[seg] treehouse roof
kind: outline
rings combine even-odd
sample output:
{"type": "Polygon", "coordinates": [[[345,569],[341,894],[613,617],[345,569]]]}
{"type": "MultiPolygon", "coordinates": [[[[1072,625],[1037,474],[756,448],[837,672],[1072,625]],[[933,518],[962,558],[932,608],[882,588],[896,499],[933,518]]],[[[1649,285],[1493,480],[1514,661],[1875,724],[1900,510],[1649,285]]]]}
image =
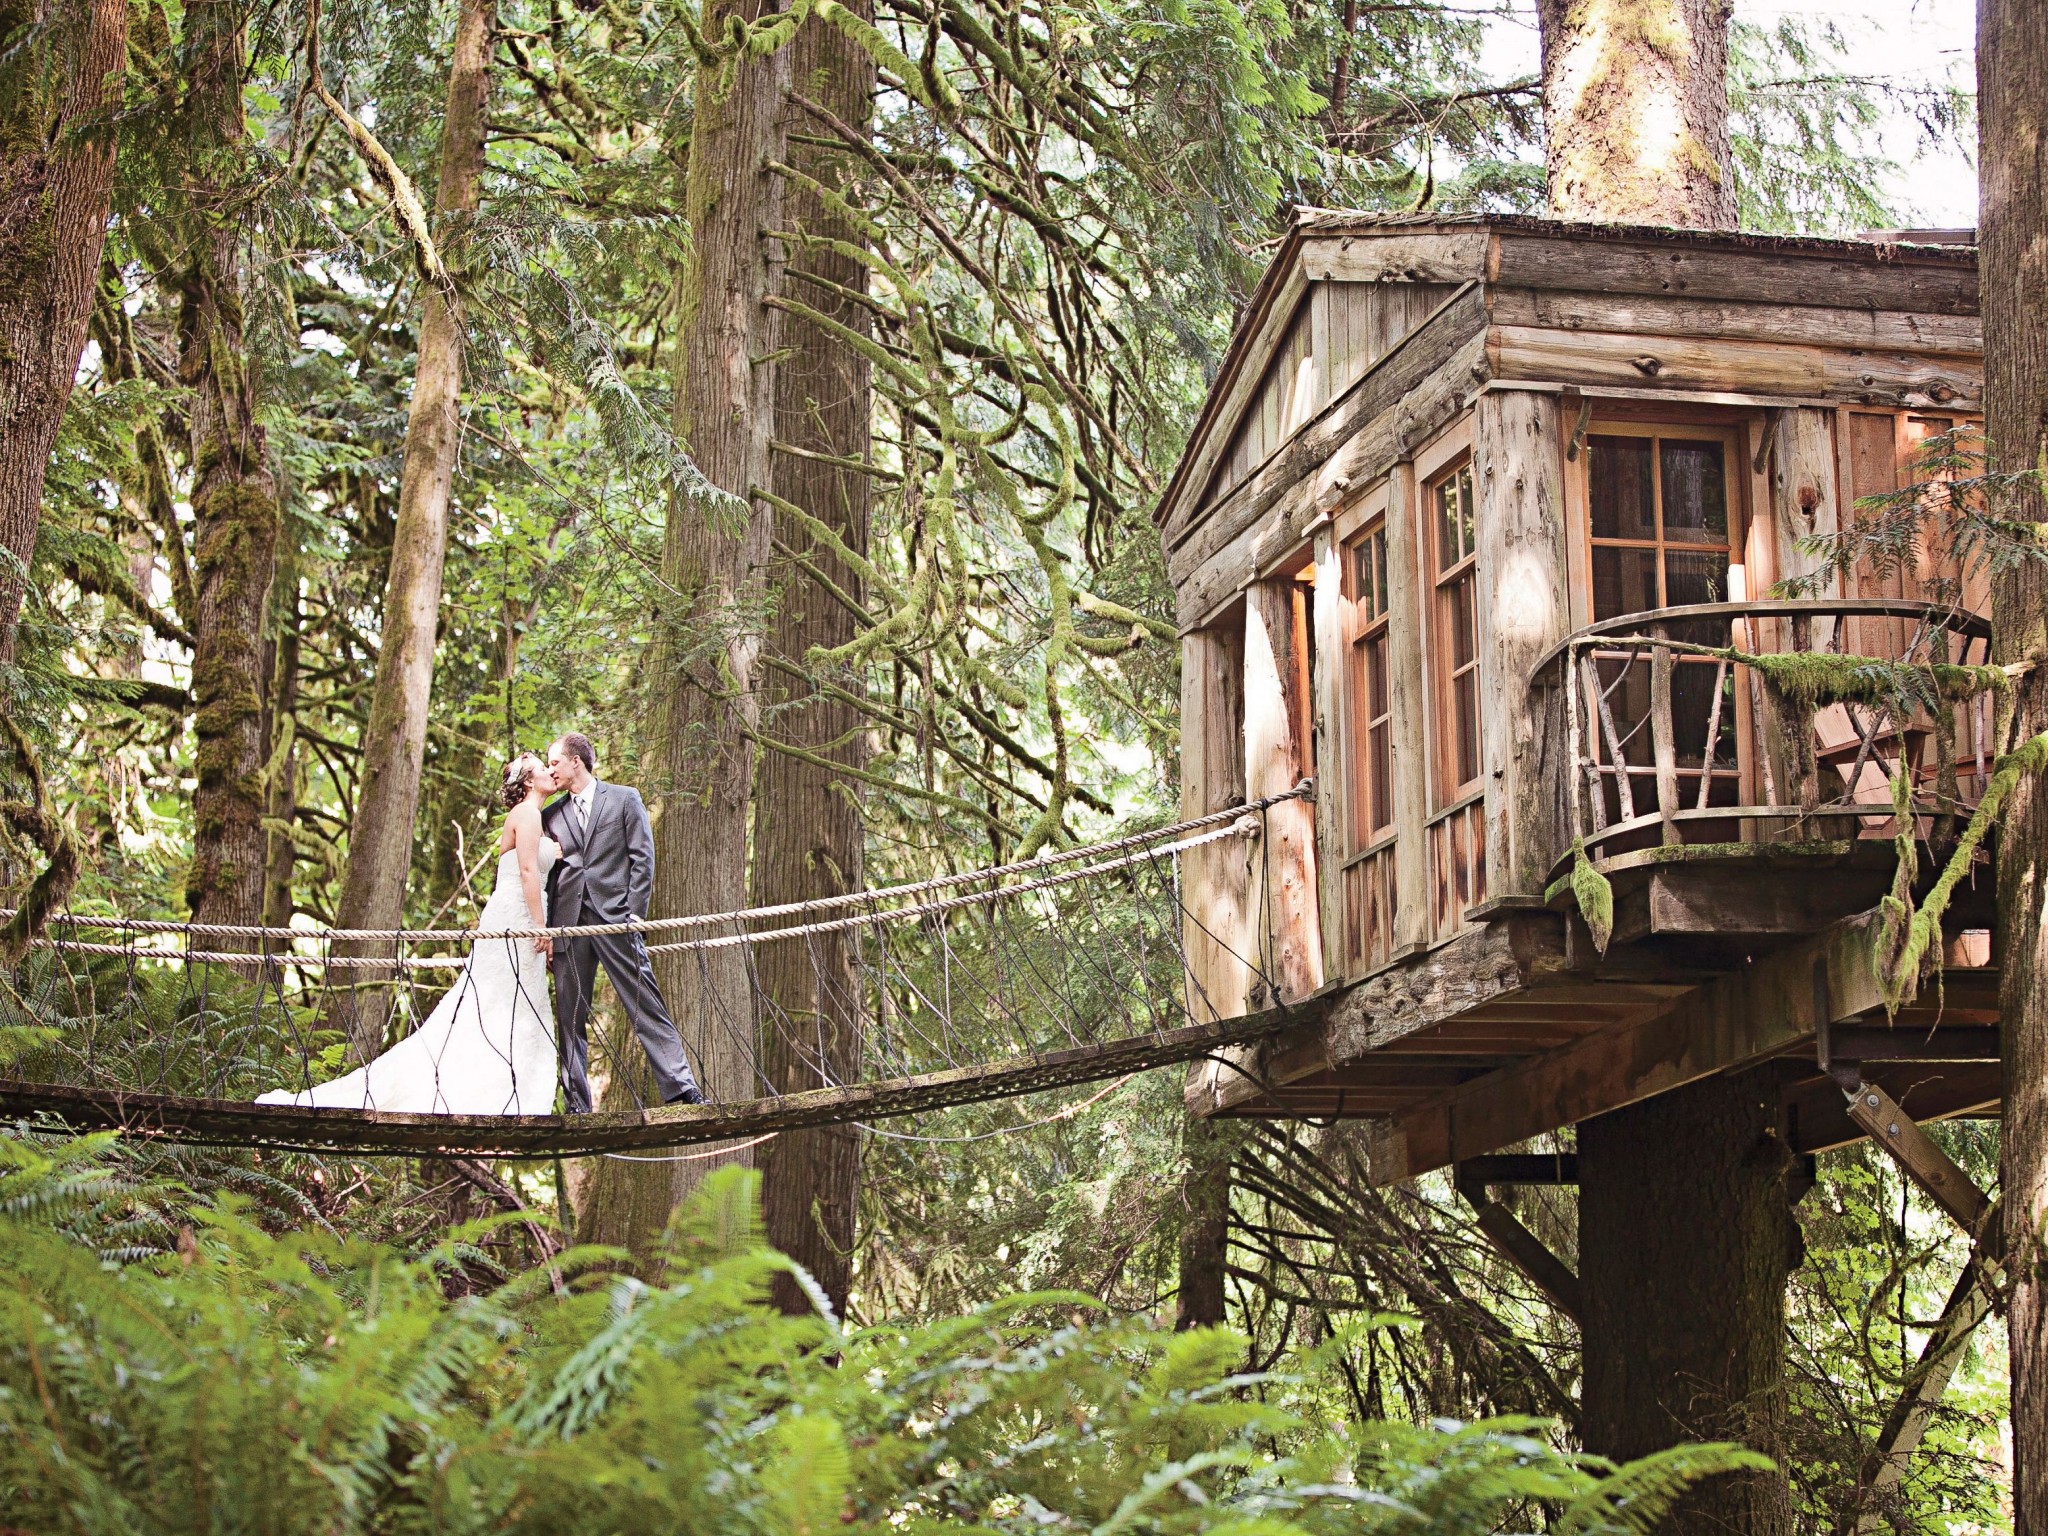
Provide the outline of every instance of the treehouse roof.
{"type": "Polygon", "coordinates": [[[1975,404],[1980,349],[1974,231],[1900,230],[1853,238],[1824,238],[1578,222],[1511,214],[1388,217],[1352,211],[1301,208],[1244,310],[1156,515],[1171,549],[1209,508],[1326,417],[1365,415],[1351,397],[1378,392],[1394,402],[1430,370],[1463,369],[1465,395],[1496,381],[1542,382],[1599,393],[1622,389],[1730,397],[1724,358],[1687,347],[1629,349],[1623,339],[1647,336],[1779,345],[1778,368],[1745,367],[1744,403],[1975,404]],[[1376,391],[1366,386],[1398,352],[1409,354],[1376,391]],[[1848,359],[1867,352],[1885,353],[1884,366],[1859,370],[1848,359]],[[1956,358],[1967,366],[1929,370],[1905,359],[1956,358]],[[1318,285],[1335,285],[1322,303],[1309,302],[1318,285]]]}

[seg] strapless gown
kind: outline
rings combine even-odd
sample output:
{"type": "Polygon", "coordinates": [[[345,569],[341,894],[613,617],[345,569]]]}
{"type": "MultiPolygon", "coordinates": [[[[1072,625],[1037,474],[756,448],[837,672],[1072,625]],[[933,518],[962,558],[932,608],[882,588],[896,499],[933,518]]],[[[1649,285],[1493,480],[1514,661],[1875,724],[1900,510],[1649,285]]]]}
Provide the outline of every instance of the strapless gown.
{"type": "MultiPolygon", "coordinates": [[[[302,1092],[279,1091],[261,1095],[257,1103],[310,1107],[342,1107],[400,1113],[485,1115],[550,1114],[555,1110],[558,1064],[545,960],[524,936],[479,940],[455,982],[415,1032],[365,1066],[302,1092]]],[[[521,883],[516,850],[506,850],[500,858],[495,886],[477,925],[486,932],[530,927],[531,920],[521,883]]],[[[538,852],[543,882],[561,850],[552,839],[543,839],[538,852]]]]}

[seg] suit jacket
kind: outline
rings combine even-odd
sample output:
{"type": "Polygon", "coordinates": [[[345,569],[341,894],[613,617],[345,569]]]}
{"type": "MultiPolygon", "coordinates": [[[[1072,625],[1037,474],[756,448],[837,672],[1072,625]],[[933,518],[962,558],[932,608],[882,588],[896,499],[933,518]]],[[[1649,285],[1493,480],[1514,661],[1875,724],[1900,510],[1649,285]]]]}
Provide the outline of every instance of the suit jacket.
{"type": "Polygon", "coordinates": [[[598,781],[593,792],[587,832],[578,833],[572,798],[565,794],[543,810],[543,831],[556,840],[563,850],[549,877],[550,921],[555,927],[645,919],[650,904],[654,857],[650,818],[640,794],[631,787],[598,781]]]}

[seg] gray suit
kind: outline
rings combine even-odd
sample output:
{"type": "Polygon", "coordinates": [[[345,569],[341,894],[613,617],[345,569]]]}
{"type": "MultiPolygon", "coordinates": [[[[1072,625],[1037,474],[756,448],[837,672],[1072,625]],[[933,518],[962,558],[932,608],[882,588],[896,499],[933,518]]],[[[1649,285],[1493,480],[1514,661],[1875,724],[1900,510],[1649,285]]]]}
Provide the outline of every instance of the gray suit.
{"type": "MultiPolygon", "coordinates": [[[[654,865],[651,825],[642,797],[633,788],[597,781],[593,787],[588,829],[580,828],[572,797],[565,795],[543,810],[543,830],[560,844],[563,853],[549,876],[551,927],[618,923],[647,917],[654,865]]],[[[555,948],[556,1018],[561,1042],[563,1082],[569,1112],[586,1114],[592,1107],[588,1073],[587,1023],[596,968],[602,964],[649,1059],[663,1103],[694,1092],[697,1086],[676,1028],[654,976],[642,936],[634,933],[559,939],[555,948]]]]}

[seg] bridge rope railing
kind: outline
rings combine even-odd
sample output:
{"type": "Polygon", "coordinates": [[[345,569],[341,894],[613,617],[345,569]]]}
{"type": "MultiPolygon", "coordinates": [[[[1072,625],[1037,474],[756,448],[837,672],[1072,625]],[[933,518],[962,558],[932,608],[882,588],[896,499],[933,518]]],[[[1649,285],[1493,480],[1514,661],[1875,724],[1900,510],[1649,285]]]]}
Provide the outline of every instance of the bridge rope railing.
{"type": "MultiPolygon", "coordinates": [[[[559,941],[636,934],[647,940],[690,1060],[721,1102],[699,1107],[658,1105],[636,1039],[614,1010],[593,1020],[588,1035],[597,1113],[563,1115],[557,1090],[564,1041],[520,954],[542,930],[523,928],[379,930],[203,924],[77,911],[59,912],[0,1000],[0,1114],[41,1115],[188,1140],[357,1152],[455,1151],[476,1155],[562,1155],[719,1142],[804,1126],[865,1121],[1114,1078],[1210,1053],[1281,1027],[1284,1009],[1250,1018],[1222,1017],[1187,964],[1186,939],[1228,949],[1181,902],[1182,857],[1231,838],[1258,837],[1270,806],[1313,790],[1294,793],[1035,859],[822,899],[738,911],[545,929],[559,941]],[[353,1067],[349,1019],[369,998],[388,1013],[387,1051],[403,1041],[416,1066],[402,1092],[353,1067]],[[515,1037],[495,991],[475,980],[489,966],[515,976],[528,1029],[515,1037]],[[492,1042],[478,1073],[477,1032],[492,1042]],[[265,1091],[298,1101],[257,1104],[265,1091]],[[468,1040],[467,1056],[440,1041],[468,1040]]],[[[1259,954],[1237,956],[1270,989],[1259,954]]]]}

